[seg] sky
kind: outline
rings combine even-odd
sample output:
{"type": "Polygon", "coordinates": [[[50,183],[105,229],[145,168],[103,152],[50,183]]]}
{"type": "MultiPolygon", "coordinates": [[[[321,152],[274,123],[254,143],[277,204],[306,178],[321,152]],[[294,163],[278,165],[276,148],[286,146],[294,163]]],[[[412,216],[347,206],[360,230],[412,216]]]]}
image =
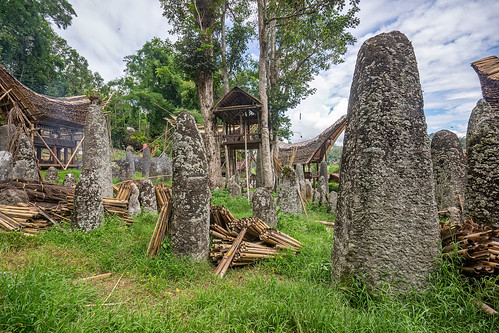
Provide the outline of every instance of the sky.
{"type": "MultiPolygon", "coordinates": [[[[429,134],[445,128],[465,137],[467,123],[471,111],[481,97],[479,79],[469,63],[491,55],[499,55],[499,0],[360,0],[359,26],[351,31],[358,41],[347,51],[343,63],[319,74],[311,84],[316,93],[306,99],[295,109],[287,111],[292,123],[293,142],[309,139],[320,133],[347,112],[349,94],[358,50],[364,41],[380,33],[399,30],[411,40],[417,58],[425,105],[425,112],[429,134]]],[[[65,30],[57,31],[74,48],[89,61],[90,70],[99,72],[106,81],[119,77],[123,74],[125,56],[135,53],[147,41],[155,37],[175,39],[168,32],[169,28],[167,20],[162,15],[162,10],[158,0],[69,0],[79,17],[73,18],[73,24],[65,30]]],[[[342,136],[336,141],[341,144],[342,136]]]]}

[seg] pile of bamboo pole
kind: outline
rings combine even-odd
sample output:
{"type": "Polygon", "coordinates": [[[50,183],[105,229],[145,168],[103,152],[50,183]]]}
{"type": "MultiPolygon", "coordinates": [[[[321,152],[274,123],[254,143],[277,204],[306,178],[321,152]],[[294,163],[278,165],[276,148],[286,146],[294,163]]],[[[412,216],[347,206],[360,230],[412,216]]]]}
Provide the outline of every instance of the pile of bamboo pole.
{"type": "Polygon", "coordinates": [[[162,207],[160,211],[154,231],[148,246],[147,253],[148,256],[152,257],[158,254],[161,248],[162,243],[166,234],[168,233],[168,229],[169,221],[171,217],[172,207],[171,200],[168,200],[162,207]]]}
{"type": "Polygon", "coordinates": [[[16,179],[0,181],[0,191],[6,189],[12,188],[15,189],[24,190],[27,194],[30,202],[37,202],[58,203],[66,198],[67,194],[68,195],[74,194],[74,188],[65,186],[46,183],[32,183],[26,182],[22,180],[16,179]]]}
{"type": "Polygon", "coordinates": [[[156,194],[157,201],[158,211],[161,211],[164,206],[168,203],[172,196],[172,188],[169,186],[165,184],[156,184],[158,185],[154,185],[156,194]]]}
{"type": "Polygon", "coordinates": [[[210,250],[210,259],[218,265],[215,271],[215,275],[223,276],[229,267],[247,265],[251,264],[261,259],[274,257],[285,251],[290,251],[297,253],[302,245],[299,241],[275,229],[271,228],[264,222],[257,218],[251,218],[235,219],[227,208],[220,206],[211,206],[211,216],[210,233],[212,237],[212,244],[210,250]]]}
{"type": "Polygon", "coordinates": [[[442,223],[440,227],[443,251],[444,257],[452,258],[457,256],[463,261],[462,271],[463,273],[470,276],[497,276],[499,272],[499,229],[482,228],[476,224],[470,219],[466,219],[462,225],[449,225],[442,223]]]}
{"type": "MultiPolygon", "coordinates": [[[[128,200],[122,200],[115,198],[103,198],[103,205],[106,212],[111,214],[115,214],[121,218],[126,222],[124,223],[130,224],[134,222],[133,218],[129,215],[128,206],[128,200]]],[[[69,210],[71,213],[74,209],[74,195],[68,195],[66,201],[64,202],[65,210],[69,210]]]]}
{"type": "Polygon", "coordinates": [[[33,235],[45,231],[53,224],[58,224],[41,208],[37,206],[14,206],[0,205],[0,224],[1,230],[10,231],[21,231],[26,235],[33,235]]]}

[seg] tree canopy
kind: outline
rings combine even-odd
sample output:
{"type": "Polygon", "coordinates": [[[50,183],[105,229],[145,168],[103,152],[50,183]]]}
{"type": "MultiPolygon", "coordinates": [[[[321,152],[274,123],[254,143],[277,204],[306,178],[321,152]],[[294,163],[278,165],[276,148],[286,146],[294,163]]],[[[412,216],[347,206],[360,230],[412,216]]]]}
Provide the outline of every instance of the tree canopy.
{"type": "Polygon", "coordinates": [[[89,70],[87,61],[63,39],[56,34],[52,28],[51,23],[60,28],[67,28],[76,14],[70,3],[66,0],[2,0],[0,4],[0,62],[18,79],[24,84],[36,92],[56,96],[65,96],[81,94],[94,89],[102,85],[103,81],[98,73],[93,73],[89,70]]]}

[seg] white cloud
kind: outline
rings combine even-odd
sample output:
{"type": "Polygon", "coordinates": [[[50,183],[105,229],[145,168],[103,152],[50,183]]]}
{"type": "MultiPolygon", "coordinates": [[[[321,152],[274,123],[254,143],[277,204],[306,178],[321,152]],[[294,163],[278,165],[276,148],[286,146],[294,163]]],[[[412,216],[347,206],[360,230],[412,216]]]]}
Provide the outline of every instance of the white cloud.
{"type": "MultiPolygon", "coordinates": [[[[428,128],[430,132],[445,128],[464,134],[469,114],[481,95],[478,78],[470,66],[471,62],[491,55],[493,50],[499,50],[499,1],[495,0],[379,0],[360,2],[360,25],[352,32],[359,41],[347,51],[344,63],[332,67],[329,71],[320,73],[310,85],[318,90],[316,94],[307,98],[295,109],[288,112],[292,122],[292,130],[296,132],[293,141],[308,139],[318,134],[346,112],[350,88],[358,50],[365,40],[379,33],[398,30],[406,34],[413,44],[418,62],[425,103],[428,128]]],[[[91,69],[100,73],[107,80],[120,76],[124,67],[122,57],[132,54],[154,36],[167,38],[169,28],[158,0],[133,1],[129,0],[70,0],[78,15],[68,29],[58,32],[79,52],[88,59],[91,69]]]]}
{"type": "Polygon", "coordinates": [[[67,42],[88,60],[91,70],[99,72],[106,81],[121,76],[124,68],[123,57],[134,53],[143,46],[145,42],[156,36],[162,38],[168,37],[169,27],[167,21],[162,15],[162,9],[158,0],[143,0],[139,1],[125,0],[69,0],[78,16],[73,19],[73,24],[65,30],[56,30],[67,42]]]}

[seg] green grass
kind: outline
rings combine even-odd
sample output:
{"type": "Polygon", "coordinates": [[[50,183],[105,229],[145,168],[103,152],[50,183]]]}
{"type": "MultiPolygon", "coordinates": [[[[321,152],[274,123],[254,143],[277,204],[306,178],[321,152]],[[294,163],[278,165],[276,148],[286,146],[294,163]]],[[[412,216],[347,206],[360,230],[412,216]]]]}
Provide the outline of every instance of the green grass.
{"type": "MultiPolygon", "coordinates": [[[[81,173],[81,169],[72,169],[62,170],[58,169],[58,178],[57,185],[62,185],[63,181],[67,174],[72,173],[75,177],[77,182],[81,173]]],[[[47,172],[47,170],[41,170],[41,173],[44,178],[47,172]]]]}
{"type": "MultiPolygon", "coordinates": [[[[278,228],[304,243],[300,255],[288,255],[261,262],[252,267],[230,269],[223,279],[212,276],[213,266],[208,263],[196,263],[172,256],[168,242],[164,243],[158,257],[151,259],[144,256],[156,221],[156,215],[140,215],[132,226],[127,227],[118,218],[107,218],[102,227],[89,233],[64,231],[56,229],[35,237],[26,237],[16,233],[0,234],[0,331],[15,332],[41,331],[82,332],[363,332],[493,332],[499,329],[498,320],[481,312],[472,301],[478,299],[496,308],[499,304],[497,294],[490,285],[478,284],[472,287],[471,283],[462,279],[452,263],[442,262],[431,279],[431,287],[425,292],[396,297],[387,292],[370,293],[363,284],[353,281],[349,286],[333,284],[330,277],[330,260],[333,238],[333,230],[315,221],[335,219],[322,207],[308,205],[309,218],[279,214],[278,228]],[[110,278],[82,282],[78,279],[108,272],[114,273],[110,278]],[[105,302],[115,305],[101,305],[105,302]]],[[[245,198],[233,198],[224,191],[214,191],[213,202],[227,206],[236,217],[251,216],[251,207],[245,198]]]]}

